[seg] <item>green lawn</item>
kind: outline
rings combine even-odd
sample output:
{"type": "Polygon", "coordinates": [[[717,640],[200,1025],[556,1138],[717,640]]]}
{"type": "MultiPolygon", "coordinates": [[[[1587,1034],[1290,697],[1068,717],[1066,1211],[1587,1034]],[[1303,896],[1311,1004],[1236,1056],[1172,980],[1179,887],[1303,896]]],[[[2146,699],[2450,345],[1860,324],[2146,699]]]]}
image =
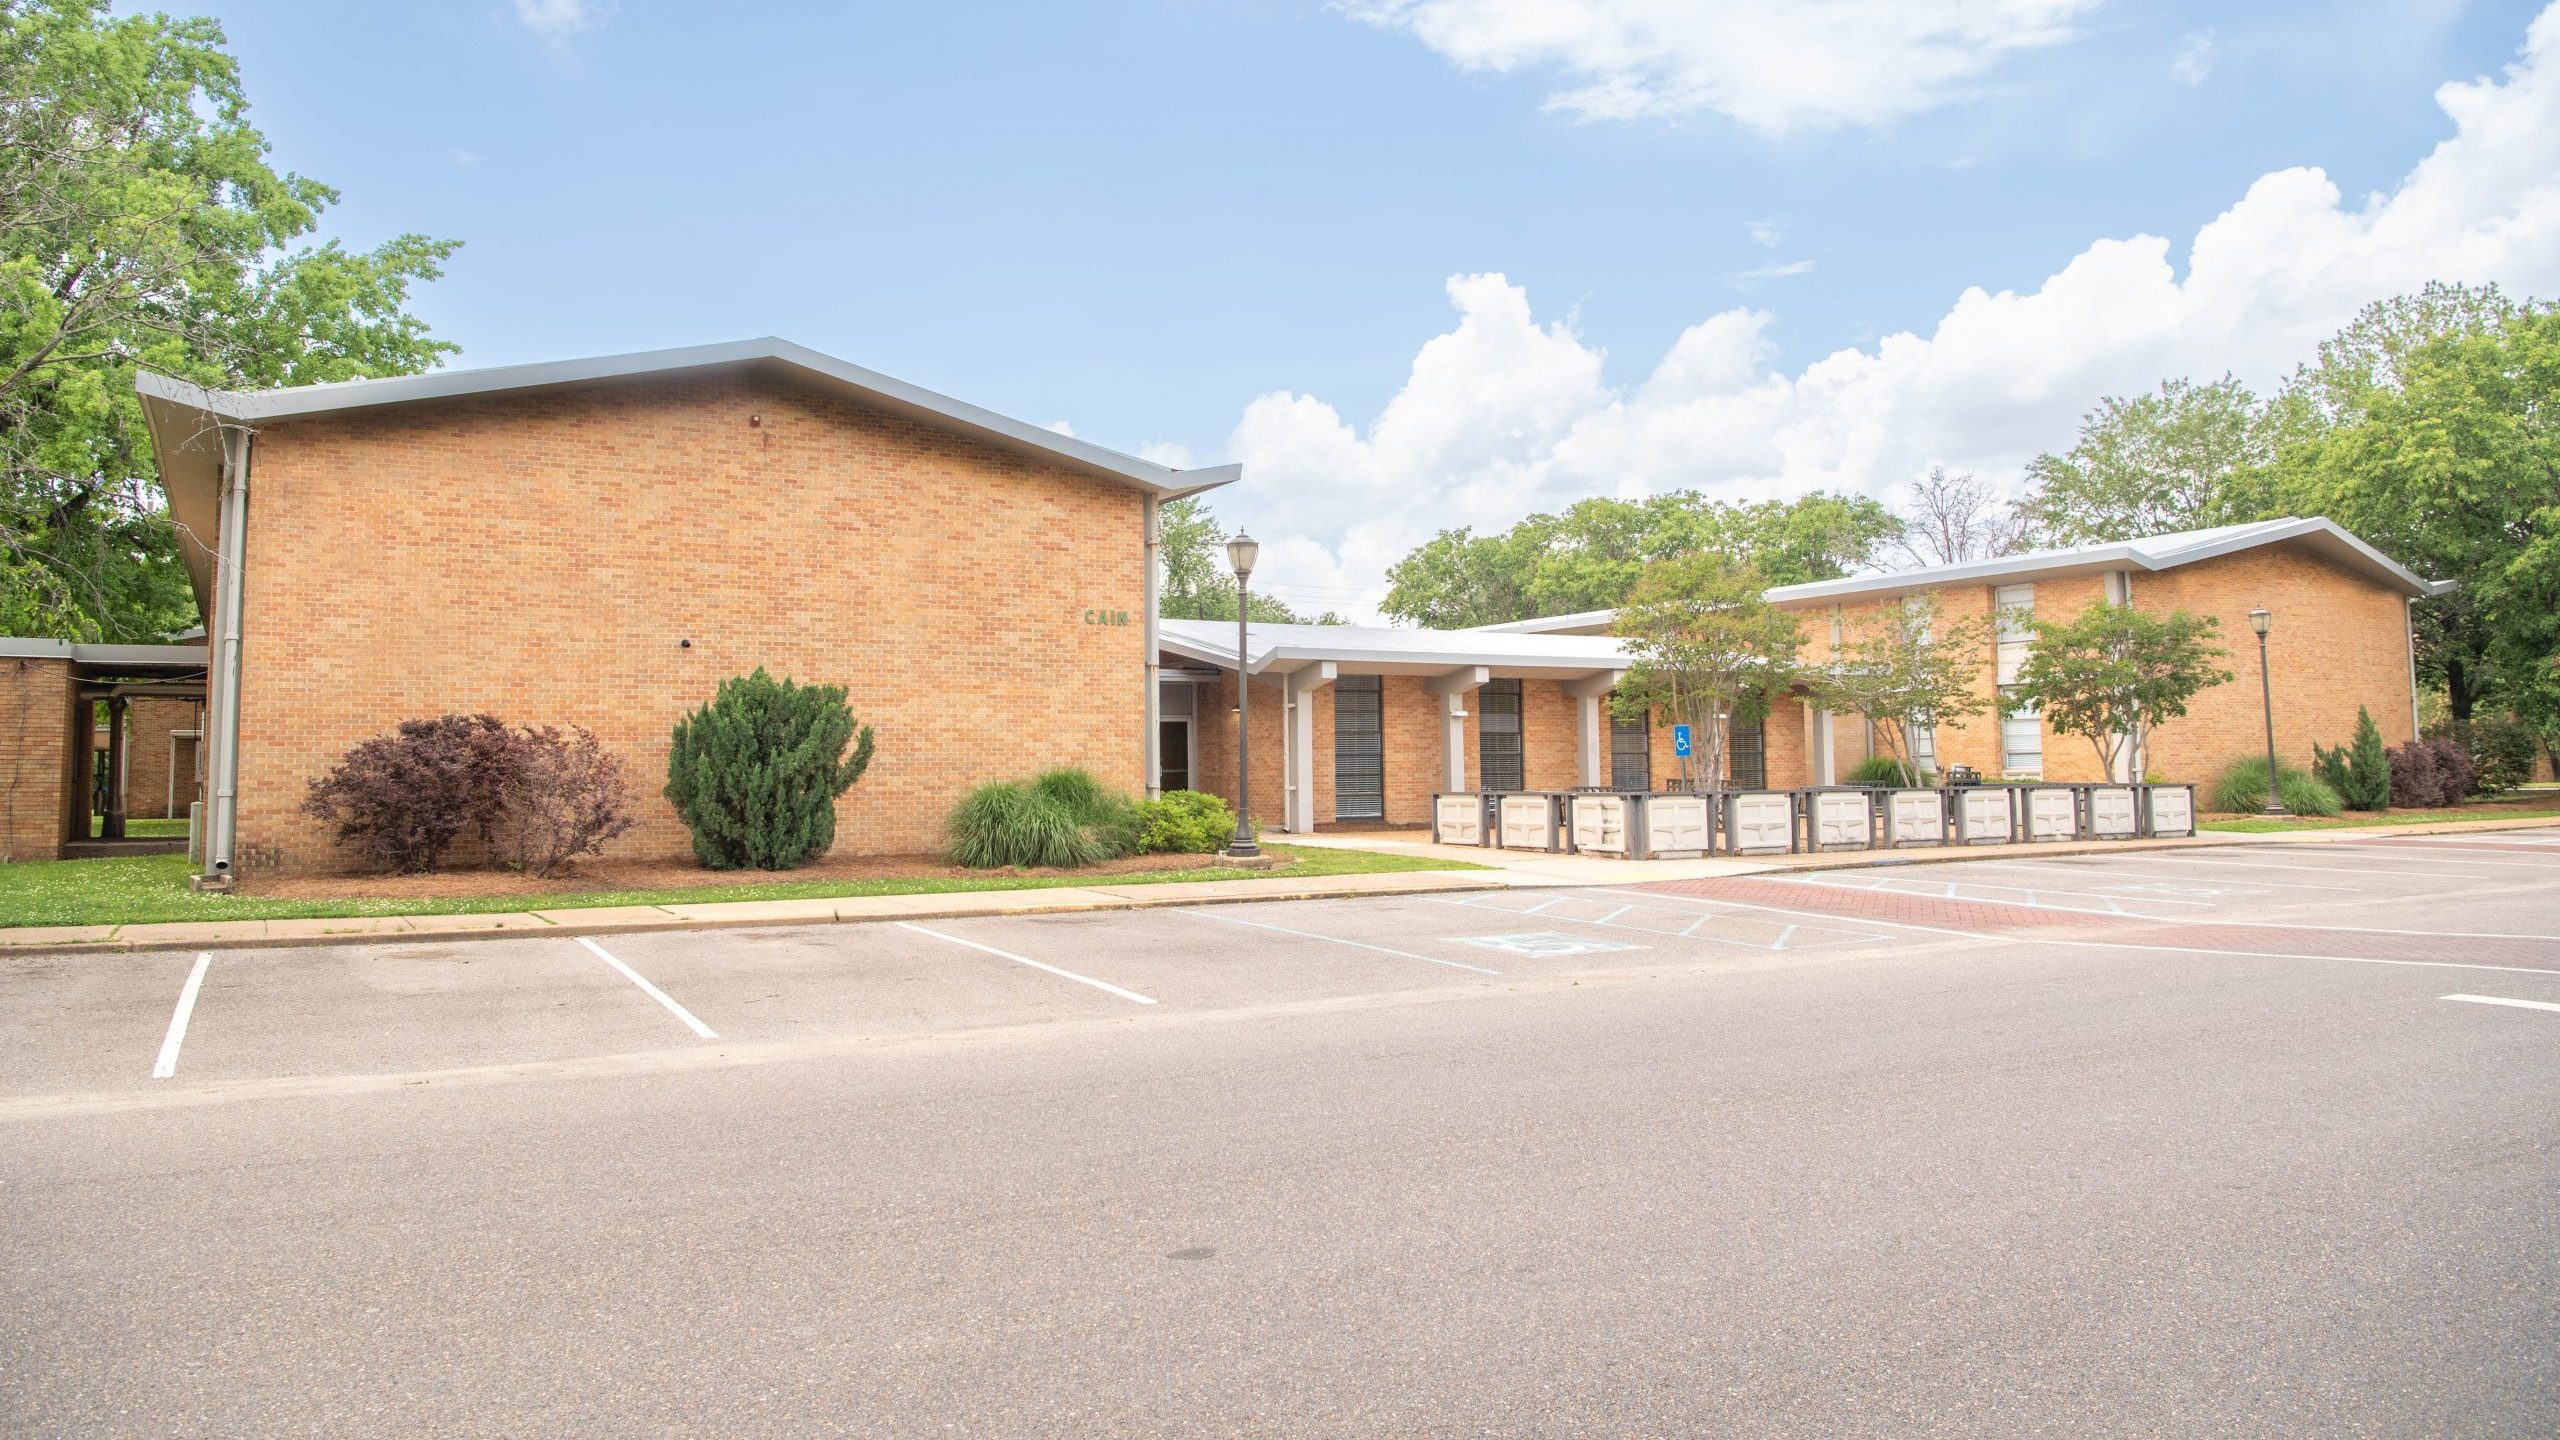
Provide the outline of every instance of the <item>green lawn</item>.
{"type": "Polygon", "coordinates": [[[2434,810],[2348,814],[2332,818],[2311,817],[2275,819],[2255,817],[2198,822],[2198,830],[2239,833],[2270,833],[2325,829],[2405,826],[2422,824],[2530,820],[2539,818],[2560,822],[2560,804],[2555,804],[2546,813],[2530,809],[2467,814],[2460,811],[2434,810]]]}
{"type": "Polygon", "coordinates": [[[1030,876],[997,872],[963,878],[938,877],[868,881],[790,881],[638,891],[517,894],[480,898],[288,900],[201,894],[187,888],[190,866],[183,854],[0,865],[0,927],[136,924],[159,922],[474,913],[729,901],[831,898],[1063,887],[1093,884],[1122,885],[1485,867],[1434,859],[1354,850],[1269,844],[1263,848],[1290,863],[1264,871],[1215,867],[1084,876],[1030,876]]]}

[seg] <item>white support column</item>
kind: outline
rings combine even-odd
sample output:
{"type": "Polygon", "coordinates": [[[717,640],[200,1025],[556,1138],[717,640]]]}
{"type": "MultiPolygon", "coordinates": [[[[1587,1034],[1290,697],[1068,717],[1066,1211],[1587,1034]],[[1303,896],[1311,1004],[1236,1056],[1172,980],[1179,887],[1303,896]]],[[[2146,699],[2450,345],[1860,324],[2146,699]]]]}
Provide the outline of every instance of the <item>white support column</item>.
{"type": "Polygon", "coordinates": [[[1294,833],[1310,833],[1315,827],[1314,692],[1336,679],[1337,662],[1321,661],[1281,675],[1283,694],[1283,724],[1284,804],[1282,829],[1294,833]]]}
{"type": "Polygon", "coordinates": [[[1467,788],[1465,743],[1466,697],[1491,679],[1489,667],[1477,666],[1452,671],[1432,678],[1428,683],[1429,690],[1442,698],[1444,778],[1443,791],[1463,791],[1467,788]]]}
{"type": "Polygon", "coordinates": [[[1817,708],[1813,710],[1814,720],[1813,772],[1815,777],[1813,783],[1826,786],[1836,784],[1833,715],[1827,708],[1817,708]]]}
{"type": "Polygon", "coordinates": [[[1609,784],[1602,756],[1602,699],[1618,684],[1623,672],[1609,671],[1566,682],[1563,688],[1576,702],[1578,725],[1578,784],[1589,789],[1609,784]]]}

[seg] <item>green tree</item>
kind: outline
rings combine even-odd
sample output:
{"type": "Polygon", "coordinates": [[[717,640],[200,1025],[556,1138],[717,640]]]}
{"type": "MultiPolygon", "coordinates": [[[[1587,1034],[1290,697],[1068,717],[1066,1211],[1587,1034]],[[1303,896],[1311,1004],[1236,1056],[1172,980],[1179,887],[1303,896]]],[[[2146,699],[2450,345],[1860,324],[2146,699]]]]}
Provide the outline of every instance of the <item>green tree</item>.
{"type": "Polygon", "coordinates": [[[2328,749],[2314,743],[2314,773],[2336,790],[2347,808],[2364,811],[2378,811],[2388,809],[2390,793],[2390,770],[2388,757],[2377,726],[2367,707],[2360,706],[2358,727],[2351,745],[2328,749]]]}
{"type": "Polygon", "coordinates": [[[869,726],[857,726],[841,686],[775,681],[760,666],[752,675],[724,680],[712,700],[674,726],[664,794],[691,831],[696,855],[708,869],[788,869],[830,849],[836,834],[835,801],[861,777],[873,756],[874,736],[869,726]]]}
{"type": "Polygon", "coordinates": [[[1721,790],[1726,779],[1727,726],[1764,717],[1772,698],[1798,678],[1801,637],[1794,617],[1766,602],[1767,580],[1750,567],[1734,565],[1713,551],[1696,551],[1648,565],[1617,610],[1613,632],[1625,640],[1631,663],[1616,692],[1616,712],[1629,718],[1657,710],[1690,727],[1698,742],[1707,785],[1721,790]]]}
{"type": "Polygon", "coordinates": [[[1946,620],[1934,594],[1909,596],[1902,604],[1878,607],[1872,618],[1846,636],[1822,685],[1833,707],[1868,719],[1886,755],[1913,771],[1911,732],[1990,713],[1995,704],[1993,688],[1982,684],[1987,658],[1993,651],[1993,626],[1988,616],[1946,620]]]}
{"type": "Polygon", "coordinates": [[[2149,733],[2160,723],[2182,716],[2196,693],[2233,677],[2216,663],[2227,654],[2216,642],[2218,621],[2182,610],[2160,615],[2102,601],[2090,605],[2068,622],[2034,620],[2035,642],[2011,692],[2015,703],[2037,707],[2053,729],[2090,740],[2104,774],[2113,776],[2118,758],[2129,746],[2139,775],[2146,764],[2149,733]]]}
{"type": "Polygon", "coordinates": [[[2181,379],[2166,381],[2156,394],[2106,398],[2083,421],[2079,438],[2067,453],[2039,455],[2027,468],[2028,493],[2020,503],[2020,512],[2043,543],[2062,546],[2113,541],[2228,523],[2250,507],[2248,482],[2267,457],[2257,398],[2235,378],[2228,376],[2203,386],[2181,379]]]}
{"type": "MultiPolygon", "coordinates": [[[[1166,618],[1234,621],[1236,617],[1236,581],[1223,548],[1228,534],[1199,497],[1189,497],[1159,506],[1160,553],[1163,567],[1163,587],[1159,599],[1159,613],[1166,618]]],[[[1346,624],[1340,616],[1328,611],[1311,619],[1265,592],[1250,591],[1250,620],[1265,623],[1346,624]]]]}
{"type": "Polygon", "coordinates": [[[1723,502],[1686,490],[1634,500],[1591,497],[1557,514],[1533,514],[1499,535],[1478,535],[1465,528],[1444,531],[1390,567],[1385,613],[1410,622],[1448,629],[1615,607],[1627,597],[1649,565],[1704,550],[1755,569],[1772,586],[1841,577],[1869,562],[1881,545],[1899,533],[1900,523],[1874,498],[1817,491],[1790,501],[1723,502]]]}
{"type": "Polygon", "coordinates": [[[2560,313],[2545,305],[2494,305],[2494,292],[2444,291],[2427,304],[2404,299],[2375,307],[2323,350],[2323,363],[2300,372],[2288,405],[2288,437],[2271,466],[2269,484],[2276,505],[2293,513],[2326,515],[2424,575],[2460,581],[2453,593],[2419,602],[2414,616],[2421,678],[2444,689],[2452,720],[2462,726],[2492,697],[2546,725],[2560,718],[2560,683],[2550,659],[2560,647],[2560,412],[2560,313]],[[2428,322],[2451,327],[2429,337],[2415,331],[2428,322]]]}
{"type": "Polygon", "coordinates": [[[405,234],[361,255],[330,244],[293,248],[337,195],[322,183],[271,168],[219,28],[212,20],[110,15],[100,0],[18,0],[0,5],[0,630],[77,639],[148,640],[197,621],[172,527],[154,485],[133,377],[144,367],[217,387],[248,388],[417,372],[451,351],[406,310],[410,285],[437,276],[456,243],[405,234]]]}

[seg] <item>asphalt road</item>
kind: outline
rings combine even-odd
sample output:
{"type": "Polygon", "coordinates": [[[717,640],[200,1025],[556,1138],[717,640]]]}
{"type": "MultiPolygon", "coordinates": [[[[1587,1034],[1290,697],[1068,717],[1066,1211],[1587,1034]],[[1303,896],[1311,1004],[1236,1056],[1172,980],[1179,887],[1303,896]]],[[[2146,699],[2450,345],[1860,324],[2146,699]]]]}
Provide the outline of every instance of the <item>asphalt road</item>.
{"type": "Polygon", "coordinates": [[[2471,844],[2387,843],[1840,872],[1778,880],[616,938],[598,955],[560,939],[216,955],[174,1055],[166,1035],[194,955],[0,961],[0,1430],[23,1435],[1180,1435],[1571,1436],[2040,1434],[2549,1436],[2560,1429],[2560,1013],[2560,934],[2560,833],[2471,844]]]}

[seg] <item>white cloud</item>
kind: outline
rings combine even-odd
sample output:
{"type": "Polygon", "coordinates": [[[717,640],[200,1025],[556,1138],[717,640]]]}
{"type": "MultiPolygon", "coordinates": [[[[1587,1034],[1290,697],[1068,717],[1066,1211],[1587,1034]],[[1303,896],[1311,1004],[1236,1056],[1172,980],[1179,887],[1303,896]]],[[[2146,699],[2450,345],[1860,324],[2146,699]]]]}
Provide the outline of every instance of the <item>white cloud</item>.
{"type": "Polygon", "coordinates": [[[2099,0],[1758,0],[1754,3],[1706,3],[1702,0],[1335,0],[1343,12],[1375,26],[1406,31],[1461,69],[1497,73],[1552,68],[1567,77],[1569,87],[1549,95],[1547,108],[1584,120],[1620,120],[1716,113],[1768,134],[1879,124],[1962,99],[2011,53],[2059,44],[2073,35],[2068,23],[2099,0]]]}
{"type": "Polygon", "coordinates": [[[597,28],[605,18],[607,7],[601,0],[514,0],[514,12],[520,22],[547,42],[562,43],[577,34],[597,28]]]}
{"type": "Polygon", "coordinates": [[[1151,441],[1141,445],[1136,453],[1142,459],[1174,469],[1190,469],[1196,466],[1192,451],[1186,446],[1172,441],[1151,441]]]}
{"type": "Polygon", "coordinates": [[[1816,262],[1810,258],[1778,263],[1774,263],[1731,273],[1724,277],[1727,281],[1745,281],[1791,277],[1811,273],[1816,267],[1816,262]]]}
{"type": "Polygon", "coordinates": [[[2215,32],[2209,29],[2191,32],[2184,36],[2171,64],[2171,76],[2182,86],[2192,88],[2200,86],[2209,76],[2213,67],[2215,32]]]}
{"type": "Polygon", "coordinates": [[[2455,129],[2390,192],[2349,201],[2320,169],[2269,172],[2193,237],[2182,274],[2170,239],[2147,235],[2095,241],[2030,292],[1966,290],[1931,328],[1832,353],[1791,374],[1773,364],[1768,310],[1735,309],[1700,320],[1632,387],[1607,379],[1604,353],[1566,321],[1539,323],[1526,292],[1499,275],[1459,275],[1447,284],[1457,324],[1421,346],[1405,383],[1364,432],[1319,397],[1281,391],[1246,405],[1228,448],[1248,477],[1220,503],[1265,536],[1273,582],[1367,587],[1373,605],[1388,564],[1443,526],[1497,527],[1591,494],[1637,495],[1687,486],[1738,499],[1840,487],[1885,495],[1933,462],[2013,480],[2037,451],[2066,444],[2100,396],[2145,391],[2167,377],[2236,374],[2270,387],[2367,302],[2438,280],[2499,283],[2520,294],[2560,295],[2560,3],[2533,21],[2521,59],[2502,76],[2443,85],[2436,96],[2455,129]]]}
{"type": "Polygon", "coordinates": [[[1746,233],[1754,243],[1764,248],[1775,248],[1784,242],[1787,231],[1788,217],[1782,215],[1746,223],[1746,233]]]}
{"type": "Polygon", "coordinates": [[[1042,428],[1060,435],[1072,438],[1076,435],[1071,422],[1063,419],[1047,422],[1042,428]]]}

